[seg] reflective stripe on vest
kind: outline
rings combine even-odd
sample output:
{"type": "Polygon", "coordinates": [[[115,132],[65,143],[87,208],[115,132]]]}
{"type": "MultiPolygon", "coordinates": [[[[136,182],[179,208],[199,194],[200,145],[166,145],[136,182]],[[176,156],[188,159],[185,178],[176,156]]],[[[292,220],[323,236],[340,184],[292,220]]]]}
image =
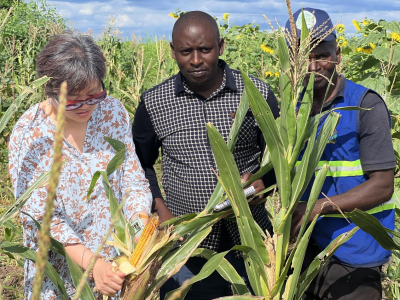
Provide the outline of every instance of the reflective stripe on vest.
{"type": "MultiPolygon", "coordinates": [[[[395,209],[396,206],[395,199],[393,198],[388,201],[381,204],[371,209],[364,211],[367,212],[369,214],[374,214],[385,211],[386,210],[390,210],[395,209]]],[[[340,218],[344,218],[342,214],[338,213],[340,214],[330,214],[319,216],[321,217],[340,218]]],[[[300,202],[304,202],[306,201],[302,201],[300,202]]]]}
{"type": "MultiPolygon", "coordinates": [[[[335,177],[360,176],[364,175],[362,168],[360,159],[355,161],[320,161],[315,169],[315,172],[319,170],[323,167],[324,163],[329,165],[329,169],[326,176],[335,177]]],[[[299,162],[296,162],[296,172],[301,162],[302,161],[297,161],[299,162]]]]}

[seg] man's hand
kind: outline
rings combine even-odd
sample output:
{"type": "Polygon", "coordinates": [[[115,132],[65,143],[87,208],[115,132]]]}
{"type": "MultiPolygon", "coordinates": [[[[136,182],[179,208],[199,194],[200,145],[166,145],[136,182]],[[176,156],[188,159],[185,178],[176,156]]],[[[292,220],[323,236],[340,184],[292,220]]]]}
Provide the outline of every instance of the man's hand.
{"type": "MultiPolygon", "coordinates": [[[[307,202],[300,202],[294,212],[292,217],[291,230],[291,236],[292,238],[297,234],[301,227],[306,211],[307,206],[307,202]]],[[[322,208],[324,208],[328,201],[327,199],[323,198],[318,200],[317,200],[313,210],[310,215],[308,222],[309,223],[313,220],[318,213],[323,214],[322,208]]]]}
{"type": "MultiPolygon", "coordinates": [[[[253,186],[255,190],[255,194],[256,194],[264,190],[265,188],[263,181],[260,179],[258,179],[250,185],[245,187],[246,188],[250,186],[253,186]]],[[[241,182],[244,183],[248,181],[251,177],[253,174],[249,172],[245,172],[241,177],[241,182]]],[[[260,195],[251,201],[250,200],[249,205],[257,205],[263,197],[265,195],[262,195],[264,194],[260,195]]]]}
{"type": "Polygon", "coordinates": [[[155,211],[158,213],[159,217],[159,221],[161,225],[164,222],[169,220],[170,219],[174,218],[174,216],[165,204],[162,198],[156,198],[154,199],[155,203],[155,211]]]}

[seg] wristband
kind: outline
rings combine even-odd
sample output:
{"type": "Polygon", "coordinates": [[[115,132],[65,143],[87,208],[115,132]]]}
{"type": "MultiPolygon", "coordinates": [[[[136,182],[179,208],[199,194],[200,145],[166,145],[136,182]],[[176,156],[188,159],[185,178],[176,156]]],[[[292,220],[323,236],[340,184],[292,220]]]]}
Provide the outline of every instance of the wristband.
{"type": "MultiPolygon", "coordinates": [[[[93,273],[94,267],[98,259],[102,259],[103,258],[99,255],[96,260],[94,264],[92,269],[90,270],[89,275],[89,279],[92,281],[94,278],[93,273]]],[[[86,269],[88,269],[90,263],[92,259],[95,254],[93,253],[88,262],[87,265],[86,269]]]]}
{"type": "Polygon", "coordinates": [[[86,248],[85,248],[82,253],[81,260],[81,267],[83,270],[83,263],[84,253],[88,250],[90,249],[86,248]]]}

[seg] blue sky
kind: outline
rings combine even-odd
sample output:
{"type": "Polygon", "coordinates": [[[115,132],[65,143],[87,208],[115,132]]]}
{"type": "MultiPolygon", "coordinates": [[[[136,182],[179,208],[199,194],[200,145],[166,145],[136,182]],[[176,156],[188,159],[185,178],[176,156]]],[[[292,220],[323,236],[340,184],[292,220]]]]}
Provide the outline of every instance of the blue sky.
{"type": "MultiPolygon", "coordinates": [[[[95,35],[99,34],[109,21],[112,15],[115,20],[115,25],[122,33],[122,37],[130,37],[133,33],[144,38],[165,35],[169,40],[175,19],[167,15],[177,9],[184,11],[201,10],[221,19],[224,13],[230,13],[230,22],[239,25],[256,22],[263,29],[270,29],[263,16],[264,13],[270,20],[276,19],[283,26],[287,19],[286,1],[282,0],[256,0],[234,1],[202,0],[193,1],[177,0],[162,1],[152,0],[114,0],[108,1],[98,0],[94,1],[80,0],[65,1],[61,0],[48,0],[48,3],[55,4],[58,12],[71,21],[73,28],[86,32],[90,29],[95,35]]],[[[340,0],[332,1],[322,0],[306,1],[292,0],[293,12],[302,7],[312,7],[326,10],[330,15],[334,23],[339,22],[345,24],[347,32],[351,33],[355,31],[351,19],[361,20],[366,17],[377,20],[381,19],[400,21],[400,0],[340,0]]]]}

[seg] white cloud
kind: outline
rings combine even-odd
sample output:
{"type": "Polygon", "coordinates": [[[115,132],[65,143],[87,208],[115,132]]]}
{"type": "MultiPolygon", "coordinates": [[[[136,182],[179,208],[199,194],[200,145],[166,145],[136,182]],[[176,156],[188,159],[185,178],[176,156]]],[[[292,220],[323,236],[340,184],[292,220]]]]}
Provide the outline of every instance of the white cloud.
{"type": "Polygon", "coordinates": [[[118,27],[124,28],[127,27],[133,27],[140,26],[140,24],[136,23],[133,19],[133,18],[125,14],[119,14],[114,17],[115,19],[115,26],[118,27]]]}
{"type": "Polygon", "coordinates": [[[101,12],[110,13],[114,11],[114,8],[113,7],[109,5],[104,5],[106,6],[101,6],[99,10],[99,12],[101,12]]]}
{"type": "Polygon", "coordinates": [[[92,15],[93,13],[91,9],[89,8],[84,8],[80,9],[78,13],[82,15],[92,15]]]}
{"type": "MultiPolygon", "coordinates": [[[[265,14],[273,23],[275,27],[275,17],[283,27],[288,17],[285,1],[279,0],[241,0],[233,1],[205,0],[201,1],[173,0],[166,1],[154,0],[97,0],[93,1],[79,0],[62,1],[48,0],[48,3],[56,4],[58,11],[65,17],[74,23],[76,28],[82,31],[87,31],[89,27],[98,35],[108,22],[112,14],[116,20],[115,27],[119,27],[123,32],[123,36],[128,37],[133,33],[143,36],[165,35],[170,38],[175,20],[167,15],[178,8],[183,11],[200,10],[207,12],[221,20],[223,13],[230,13],[230,24],[242,25],[253,22],[258,23],[262,29],[268,30],[269,26],[262,15],[265,14]]],[[[345,24],[347,32],[354,33],[355,30],[351,23],[352,19],[361,20],[365,17],[375,19],[398,20],[400,1],[386,0],[380,0],[379,4],[374,0],[336,0],[334,7],[329,0],[292,0],[292,7],[295,12],[298,8],[310,6],[326,10],[331,16],[334,23],[341,22],[345,24]]]]}

